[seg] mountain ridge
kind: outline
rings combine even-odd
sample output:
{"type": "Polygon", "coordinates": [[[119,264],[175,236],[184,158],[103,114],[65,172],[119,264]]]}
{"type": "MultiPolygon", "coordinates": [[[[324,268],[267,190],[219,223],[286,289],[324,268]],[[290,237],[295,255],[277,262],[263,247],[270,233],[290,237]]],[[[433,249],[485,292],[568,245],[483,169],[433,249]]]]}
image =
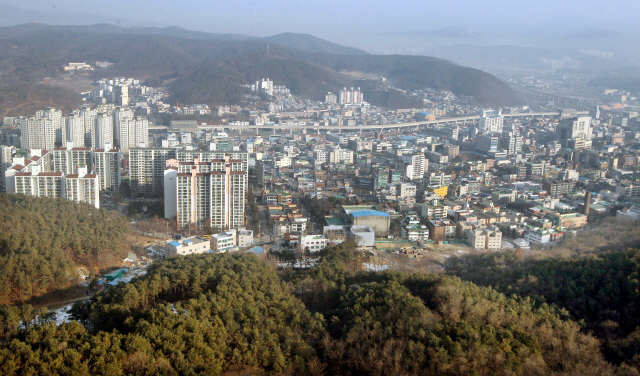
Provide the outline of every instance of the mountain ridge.
{"type": "MultiPolygon", "coordinates": [[[[270,37],[269,41],[252,39],[244,40],[198,39],[167,35],[148,35],[141,32],[157,32],[154,28],[130,29],[107,24],[76,27],[52,26],[37,24],[30,24],[0,29],[0,85],[15,84],[23,82],[39,82],[45,77],[54,77],[61,73],[60,66],[72,61],[108,61],[114,63],[112,67],[94,72],[92,78],[128,76],[143,80],[156,78],[156,86],[164,84],[162,79],[171,78],[176,101],[197,103],[224,104],[238,100],[241,85],[266,77],[273,78],[290,87],[293,93],[317,100],[322,100],[327,91],[335,92],[344,86],[354,86],[356,80],[340,72],[357,71],[370,75],[384,77],[397,88],[408,90],[430,88],[453,91],[456,95],[473,96],[481,105],[515,105],[520,103],[511,89],[496,77],[482,71],[453,64],[445,60],[423,56],[355,54],[359,52],[307,35],[287,34],[270,37]],[[353,54],[327,53],[340,48],[353,54]],[[286,46],[278,42],[283,40],[298,47],[286,46]]],[[[164,32],[175,34],[184,29],[175,28],[164,32]]],[[[387,107],[385,101],[371,104],[387,107]]],[[[224,38],[244,38],[233,34],[224,38]]],[[[412,101],[404,101],[408,107],[412,101]]],[[[378,94],[370,98],[381,98],[378,94]]]]}

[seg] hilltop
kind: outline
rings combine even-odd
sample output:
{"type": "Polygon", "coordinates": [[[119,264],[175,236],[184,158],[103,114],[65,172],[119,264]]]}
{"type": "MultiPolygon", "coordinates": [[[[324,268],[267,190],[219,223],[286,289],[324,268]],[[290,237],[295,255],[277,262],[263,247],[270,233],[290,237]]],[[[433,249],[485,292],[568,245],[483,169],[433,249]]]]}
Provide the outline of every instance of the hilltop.
{"type": "MultiPolygon", "coordinates": [[[[112,67],[94,72],[93,78],[120,76],[133,76],[143,80],[153,78],[157,84],[166,83],[175,94],[173,99],[192,103],[225,104],[237,103],[242,91],[240,86],[268,76],[278,85],[287,85],[294,94],[321,101],[327,91],[337,92],[342,86],[355,86],[359,84],[346,71],[387,78],[388,83],[397,88],[408,90],[431,88],[451,91],[458,95],[473,96],[480,105],[516,105],[520,103],[516,94],[504,83],[495,77],[482,71],[456,65],[445,60],[420,56],[388,55],[372,55],[360,50],[335,44],[309,35],[288,33],[262,38],[230,34],[217,34],[193,32],[178,28],[123,28],[111,25],[75,26],[50,26],[37,24],[0,28],[0,91],[3,85],[38,82],[45,77],[54,77],[60,73],[60,66],[71,61],[108,61],[114,63],[112,67]]],[[[371,92],[389,89],[378,85],[363,85],[365,98],[371,98],[373,104],[387,107],[389,96],[371,92]]],[[[405,104],[395,96],[394,103],[410,105],[408,96],[405,104]]]]}

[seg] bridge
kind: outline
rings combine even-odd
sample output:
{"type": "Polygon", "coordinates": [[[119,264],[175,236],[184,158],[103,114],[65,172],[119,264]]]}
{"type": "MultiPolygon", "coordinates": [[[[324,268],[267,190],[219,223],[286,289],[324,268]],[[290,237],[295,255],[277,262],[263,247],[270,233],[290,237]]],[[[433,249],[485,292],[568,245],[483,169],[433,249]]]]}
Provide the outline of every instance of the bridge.
{"type": "MultiPolygon", "coordinates": [[[[266,125],[247,125],[223,124],[219,125],[203,126],[203,128],[207,127],[239,132],[246,131],[255,131],[256,135],[261,130],[273,131],[275,135],[278,130],[282,132],[298,130],[314,130],[319,134],[321,130],[327,131],[352,131],[361,132],[364,130],[400,130],[408,128],[418,130],[422,128],[436,128],[443,125],[454,124],[464,124],[477,121],[481,115],[472,115],[470,116],[455,117],[436,119],[437,120],[398,123],[390,124],[378,124],[355,126],[328,126],[272,124],[266,125]]],[[[531,113],[517,113],[503,114],[502,116],[506,118],[529,118],[559,116],[560,112],[535,112],[531,113]]],[[[168,126],[150,126],[148,130],[166,130],[168,126]]],[[[580,115],[589,113],[586,111],[579,111],[576,113],[580,115]]]]}
{"type": "Polygon", "coordinates": [[[538,98],[546,100],[551,100],[560,105],[572,106],[577,109],[585,110],[589,110],[594,104],[587,103],[581,100],[577,99],[562,97],[550,94],[540,92],[536,91],[517,85],[509,85],[513,90],[519,93],[538,98]]]}

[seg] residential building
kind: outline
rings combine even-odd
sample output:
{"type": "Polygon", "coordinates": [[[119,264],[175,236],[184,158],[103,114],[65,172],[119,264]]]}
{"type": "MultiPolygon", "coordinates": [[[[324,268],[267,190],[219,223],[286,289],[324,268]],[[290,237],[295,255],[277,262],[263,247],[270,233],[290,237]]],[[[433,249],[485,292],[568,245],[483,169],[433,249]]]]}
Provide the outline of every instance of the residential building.
{"type": "Polygon", "coordinates": [[[351,150],[337,148],[329,152],[329,158],[328,163],[336,163],[353,164],[354,158],[354,152],[351,150]]]}
{"type": "Polygon", "coordinates": [[[475,149],[482,153],[494,153],[499,151],[500,139],[498,136],[494,136],[486,134],[480,134],[476,136],[475,143],[475,149]]]}
{"type": "Polygon", "coordinates": [[[100,208],[99,197],[99,191],[100,189],[98,176],[95,174],[89,174],[87,167],[82,167],[78,169],[77,173],[71,174],[66,174],[63,179],[64,187],[63,197],[73,201],[87,203],[94,206],[99,209],[100,208]]]}
{"type": "Polygon", "coordinates": [[[403,155],[402,160],[405,165],[405,176],[412,180],[421,180],[428,169],[428,162],[425,158],[424,153],[416,153],[409,155],[403,155]]]}
{"type": "Polygon", "coordinates": [[[542,188],[546,191],[552,196],[558,196],[562,195],[567,194],[573,190],[575,183],[568,181],[559,181],[553,180],[555,181],[548,181],[544,182],[542,188]]]}
{"type": "Polygon", "coordinates": [[[449,220],[445,219],[436,219],[427,220],[427,227],[429,230],[429,236],[432,241],[442,241],[454,239],[456,236],[456,225],[449,220]]]}
{"type": "Polygon", "coordinates": [[[100,183],[100,190],[105,190],[118,191],[120,187],[121,177],[121,152],[117,149],[113,149],[110,143],[105,144],[105,149],[96,148],[93,152],[93,162],[94,170],[98,175],[100,183]]]}
{"type": "Polygon", "coordinates": [[[93,169],[91,148],[77,147],[72,147],[74,142],[67,141],[66,147],[54,148],[52,155],[53,155],[53,171],[57,172],[61,172],[64,174],[78,174],[80,168],[86,168],[91,172],[93,169]]]}
{"type": "Polygon", "coordinates": [[[339,104],[344,105],[360,105],[364,103],[363,95],[359,87],[355,89],[352,87],[348,90],[345,86],[339,93],[339,104]]]}
{"type": "Polygon", "coordinates": [[[104,149],[108,145],[114,145],[114,136],[113,117],[110,113],[106,112],[102,112],[97,114],[95,118],[95,122],[91,131],[91,144],[92,148],[97,149],[104,149]]]}
{"type": "Polygon", "coordinates": [[[177,169],[168,168],[164,181],[165,215],[168,219],[176,216],[178,229],[191,224],[200,226],[207,224],[214,228],[225,229],[237,228],[244,225],[244,203],[248,182],[248,153],[191,152],[193,153],[178,152],[178,160],[177,169]]]}
{"type": "Polygon", "coordinates": [[[478,128],[481,132],[488,133],[502,133],[504,118],[501,114],[501,110],[496,111],[494,110],[483,110],[483,111],[479,119],[478,128]]]}
{"type": "Polygon", "coordinates": [[[229,231],[211,235],[211,249],[216,252],[221,253],[233,250],[237,247],[237,242],[236,237],[237,233],[235,229],[229,231]]]}
{"type": "Polygon", "coordinates": [[[5,172],[11,167],[13,158],[13,153],[14,147],[10,146],[0,145],[0,192],[6,192],[5,172]]]}
{"type": "Polygon", "coordinates": [[[253,242],[254,234],[252,230],[240,229],[242,230],[238,230],[238,247],[241,248],[247,248],[252,246],[253,242]]]}
{"type": "Polygon", "coordinates": [[[449,160],[449,159],[448,155],[433,151],[426,151],[425,154],[427,160],[432,163],[439,164],[447,164],[449,160]]]}
{"type": "Polygon", "coordinates": [[[448,186],[429,186],[431,187],[427,187],[427,191],[430,192],[431,192],[443,198],[447,196],[448,194],[448,186]]]}
{"type": "Polygon", "coordinates": [[[424,241],[429,240],[429,230],[426,225],[422,224],[418,217],[407,217],[402,221],[401,226],[401,232],[403,238],[411,241],[424,241]]]}
{"type": "Polygon", "coordinates": [[[132,148],[129,150],[129,156],[130,186],[133,198],[141,196],[148,197],[160,197],[164,195],[164,174],[167,160],[174,159],[178,157],[175,149],[132,148]]]}

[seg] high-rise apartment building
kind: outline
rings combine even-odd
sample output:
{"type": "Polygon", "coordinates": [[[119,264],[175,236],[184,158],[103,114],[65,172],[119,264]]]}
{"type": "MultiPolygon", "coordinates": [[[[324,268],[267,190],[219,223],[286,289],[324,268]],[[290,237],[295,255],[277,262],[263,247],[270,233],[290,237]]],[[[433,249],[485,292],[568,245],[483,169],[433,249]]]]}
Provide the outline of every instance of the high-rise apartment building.
{"type": "Polygon", "coordinates": [[[414,153],[416,154],[402,156],[402,160],[405,165],[405,176],[412,180],[421,180],[428,169],[428,162],[425,158],[424,153],[414,153]]]}
{"type": "Polygon", "coordinates": [[[111,148],[111,144],[106,144],[104,149],[95,149],[93,152],[93,163],[94,169],[98,177],[100,190],[109,190],[116,191],[120,189],[121,175],[121,171],[120,167],[121,163],[121,154],[120,150],[111,148]]]}
{"type": "Polygon", "coordinates": [[[361,92],[359,87],[355,89],[352,86],[349,90],[345,87],[339,92],[339,104],[344,105],[354,104],[357,105],[363,104],[364,101],[362,92],[361,92]]]}
{"type": "Polygon", "coordinates": [[[121,149],[124,152],[128,151],[129,147],[129,134],[130,136],[129,127],[129,121],[134,119],[134,114],[132,110],[128,108],[118,108],[113,112],[114,132],[114,137],[115,145],[121,149]]]}
{"type": "Polygon", "coordinates": [[[29,158],[21,157],[13,158],[13,164],[7,171],[4,178],[7,192],[24,194],[39,197],[65,198],[79,202],[85,202],[99,208],[99,184],[97,175],[88,173],[88,167],[83,165],[86,158],[85,150],[76,150],[80,153],[72,153],[73,149],[59,148],[55,161],[51,160],[54,153],[37,150],[29,150],[29,158]],[[76,172],[68,173],[60,171],[52,171],[53,168],[64,169],[76,172]]]}
{"type": "Polygon", "coordinates": [[[62,198],[64,191],[64,175],[60,172],[17,172],[14,177],[15,181],[15,193],[29,195],[39,197],[45,197],[62,198]]]}
{"type": "Polygon", "coordinates": [[[568,140],[579,140],[590,141],[592,137],[591,117],[587,116],[578,117],[562,120],[556,129],[556,137],[560,142],[563,147],[568,147],[568,140]]]}
{"type": "Polygon", "coordinates": [[[85,127],[85,118],[79,111],[75,111],[69,115],[66,119],[66,133],[67,137],[66,141],[72,143],[72,147],[85,147],[85,136],[86,132],[85,127]]]}
{"type": "Polygon", "coordinates": [[[475,149],[480,152],[486,153],[493,152],[497,152],[499,149],[499,137],[490,135],[482,134],[476,135],[475,144],[475,149]]]}
{"type": "Polygon", "coordinates": [[[79,117],[82,117],[84,126],[84,136],[85,140],[84,142],[84,146],[93,146],[92,142],[94,137],[93,135],[94,131],[95,124],[95,120],[97,116],[97,110],[92,109],[88,106],[83,106],[78,113],[79,117]]]}
{"type": "Polygon", "coordinates": [[[72,147],[73,142],[67,142],[66,147],[54,148],[53,153],[53,172],[61,172],[64,174],[78,174],[80,168],[87,168],[88,172],[92,170],[92,163],[91,148],[77,147],[72,147]]]}
{"type": "Polygon", "coordinates": [[[161,197],[164,193],[164,172],[166,168],[166,161],[169,159],[177,159],[176,149],[131,148],[129,151],[130,177],[131,192],[134,197],[140,196],[151,197],[161,197]]]}
{"type": "Polygon", "coordinates": [[[212,228],[223,229],[236,228],[244,225],[244,201],[246,193],[248,180],[248,153],[192,152],[178,152],[178,162],[173,164],[164,171],[165,213],[166,218],[176,218],[179,229],[190,224],[199,225],[209,224],[212,228]]]}
{"type": "Polygon", "coordinates": [[[501,114],[501,110],[496,111],[494,110],[484,110],[480,116],[478,126],[478,130],[484,133],[502,133],[504,118],[501,114]]]}
{"type": "Polygon", "coordinates": [[[64,190],[63,197],[77,202],[85,202],[99,208],[99,190],[100,190],[98,178],[97,174],[89,174],[87,168],[85,167],[79,169],[77,174],[68,174],[63,177],[64,190]]]}
{"type": "Polygon", "coordinates": [[[12,158],[14,148],[11,146],[0,145],[0,192],[6,192],[5,171],[11,167],[12,163],[12,158]]]}
{"type": "Polygon", "coordinates": [[[34,117],[23,117],[18,119],[17,122],[21,131],[21,147],[24,149],[38,149],[53,150],[56,144],[62,145],[66,139],[66,118],[63,117],[61,111],[52,108],[48,108],[42,111],[37,111],[34,117]]]}
{"type": "Polygon", "coordinates": [[[113,116],[107,112],[101,112],[96,116],[91,139],[91,144],[94,149],[104,149],[107,144],[114,145],[114,137],[113,116]]]}

